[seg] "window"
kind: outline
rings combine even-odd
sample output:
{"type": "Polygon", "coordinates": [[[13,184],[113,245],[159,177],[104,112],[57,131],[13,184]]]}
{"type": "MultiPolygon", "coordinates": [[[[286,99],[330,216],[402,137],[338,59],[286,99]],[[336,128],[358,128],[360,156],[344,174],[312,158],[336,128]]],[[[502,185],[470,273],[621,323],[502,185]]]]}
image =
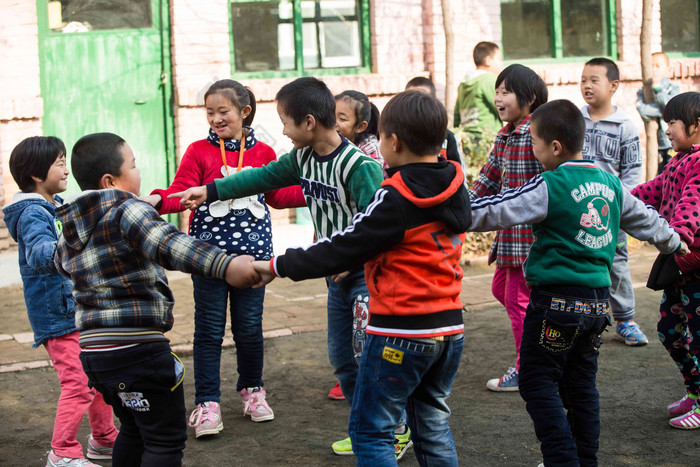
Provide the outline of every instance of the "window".
{"type": "Polygon", "coordinates": [[[674,52],[689,53],[700,52],[699,14],[698,1],[678,0],[662,0],[661,5],[662,49],[666,52],[674,52]]]}
{"type": "Polygon", "coordinates": [[[245,1],[231,0],[231,18],[234,72],[265,73],[289,72],[295,74],[310,70],[322,70],[357,69],[367,66],[369,62],[368,23],[368,0],[249,0],[245,1]]]}
{"type": "Polygon", "coordinates": [[[555,58],[603,56],[614,56],[616,47],[614,1],[610,0],[501,0],[502,41],[504,58],[508,60],[555,58]]]}
{"type": "Polygon", "coordinates": [[[49,29],[54,32],[86,32],[94,30],[102,30],[136,28],[150,28],[152,23],[151,14],[151,0],[62,0],[58,1],[50,0],[48,4],[49,29]]]}

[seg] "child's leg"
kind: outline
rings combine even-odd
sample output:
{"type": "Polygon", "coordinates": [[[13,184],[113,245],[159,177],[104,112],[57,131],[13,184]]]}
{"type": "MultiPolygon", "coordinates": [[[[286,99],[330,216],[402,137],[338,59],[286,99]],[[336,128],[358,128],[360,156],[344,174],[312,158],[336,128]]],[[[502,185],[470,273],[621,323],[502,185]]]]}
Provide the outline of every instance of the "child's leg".
{"type": "Polygon", "coordinates": [[[95,391],[95,396],[92,403],[88,409],[89,422],[93,438],[99,443],[104,446],[112,446],[118,434],[118,431],[114,424],[112,407],[105,402],[103,396],[99,391],[95,391]]]}
{"type": "Polygon", "coordinates": [[[195,324],[193,348],[193,357],[195,388],[195,404],[211,401],[219,402],[221,393],[220,386],[220,373],[221,351],[226,321],[226,308],[228,300],[228,286],[225,281],[217,279],[208,279],[192,275],[195,310],[195,324]]]}
{"type": "Polygon", "coordinates": [[[61,457],[76,458],[84,458],[81,444],[77,441],[76,437],[85,413],[95,397],[95,390],[88,387],[88,379],[83,370],[79,359],[80,353],[78,342],[79,332],[75,331],[71,333],[48,340],[45,344],[46,349],[57,373],[61,387],[61,391],[58,402],[51,446],[55,454],[61,457]]]}
{"type": "Polygon", "coordinates": [[[505,293],[505,303],[506,311],[511,321],[511,325],[513,333],[517,358],[516,361],[516,370],[519,370],[520,362],[520,350],[522,339],[523,325],[529,300],[530,291],[526,284],[522,268],[518,267],[516,268],[503,268],[506,270],[505,293]]]}
{"type": "Polygon", "coordinates": [[[231,327],[236,347],[237,368],[239,376],[236,389],[239,393],[243,388],[263,386],[262,375],[263,371],[264,349],[262,323],[265,287],[258,289],[246,288],[242,289],[230,288],[230,295],[231,327]]]}
{"type": "Polygon", "coordinates": [[[635,311],[635,297],[628,265],[627,234],[623,231],[619,231],[618,240],[612,267],[610,273],[612,283],[610,289],[610,307],[615,321],[624,321],[634,319],[635,311]]]}

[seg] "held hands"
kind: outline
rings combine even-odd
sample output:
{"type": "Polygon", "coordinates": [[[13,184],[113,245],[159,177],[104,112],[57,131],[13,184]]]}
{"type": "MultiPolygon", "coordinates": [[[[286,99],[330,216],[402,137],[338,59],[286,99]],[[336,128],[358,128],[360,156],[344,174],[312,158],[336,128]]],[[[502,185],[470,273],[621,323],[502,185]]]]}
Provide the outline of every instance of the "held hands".
{"type": "Polygon", "coordinates": [[[254,286],[262,280],[259,275],[253,267],[253,264],[255,260],[252,256],[246,255],[242,255],[234,258],[229,263],[226,270],[225,281],[233,287],[242,288],[254,286]]]}
{"type": "Polygon", "coordinates": [[[180,203],[186,206],[188,209],[193,210],[202,204],[207,200],[207,190],[206,186],[199,186],[197,187],[190,188],[184,191],[175,193],[168,195],[168,198],[181,198],[180,203]]]}
{"type": "Polygon", "coordinates": [[[674,254],[677,256],[682,257],[686,255],[690,252],[688,247],[686,243],[682,241],[681,242],[680,249],[674,254]]]}
{"type": "Polygon", "coordinates": [[[256,272],[259,273],[260,281],[251,287],[255,288],[259,288],[264,286],[271,282],[275,277],[271,270],[270,266],[269,261],[255,261],[252,263],[256,272]]]}
{"type": "Polygon", "coordinates": [[[350,274],[350,271],[345,271],[340,273],[331,275],[331,280],[338,284],[346,277],[350,274]]]}
{"type": "Polygon", "coordinates": [[[144,196],[140,197],[141,200],[146,202],[155,208],[159,203],[161,203],[162,199],[161,195],[157,194],[151,194],[153,195],[144,196]]]}

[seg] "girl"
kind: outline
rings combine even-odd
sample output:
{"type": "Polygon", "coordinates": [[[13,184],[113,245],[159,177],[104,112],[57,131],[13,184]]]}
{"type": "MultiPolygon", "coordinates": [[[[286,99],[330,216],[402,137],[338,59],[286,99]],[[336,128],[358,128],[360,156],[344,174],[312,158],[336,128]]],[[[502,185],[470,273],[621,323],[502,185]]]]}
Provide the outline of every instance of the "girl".
{"type": "Polygon", "coordinates": [[[683,257],[675,257],[682,276],[671,286],[666,288],[662,296],[657,327],[659,338],[683,376],[687,393],[678,401],[668,406],[669,413],[674,416],[669,422],[672,427],[683,429],[700,429],[700,407],[698,400],[700,391],[700,268],[700,190],[700,92],[685,92],[671,99],[663,111],[663,120],[669,124],[666,133],[677,155],[668,162],[662,174],[632,190],[632,194],[656,209],[663,218],[667,220],[689,247],[690,253],[683,257]]]}
{"type": "Polygon", "coordinates": [[[378,127],[379,111],[375,105],[369,101],[367,96],[359,91],[347,90],[335,96],[336,104],[336,111],[337,129],[339,133],[353,143],[367,155],[378,161],[383,167],[385,178],[386,176],[386,166],[379,150],[379,132],[378,127]]]}
{"type": "MultiPolygon", "coordinates": [[[[501,119],[506,124],[497,135],[489,158],[474,182],[470,195],[471,199],[498,194],[508,189],[519,187],[544,170],[534,155],[529,121],[531,113],[547,101],[548,93],[545,82],[533,71],[525,66],[515,64],[504,69],[498,76],[496,82],[495,104],[501,119]]],[[[508,370],[505,376],[487,381],[487,388],[493,391],[518,391],[519,352],[526,309],[529,302],[529,290],[526,285],[522,267],[534,239],[530,225],[520,225],[498,231],[489,255],[489,263],[496,261],[497,265],[492,284],[492,294],[505,308],[510,319],[516,347],[516,365],[508,370]]]]}
{"type": "MultiPolygon", "coordinates": [[[[192,413],[189,425],[195,428],[196,437],[217,434],[223,429],[220,407],[220,372],[221,348],[225,330],[227,301],[230,302],[231,327],[235,344],[239,377],[236,390],[241,394],[244,415],[250,415],[254,423],[274,419],[274,414],[267,402],[262,378],[263,350],[262,321],[264,290],[251,288],[239,289],[230,287],[225,281],[192,276],[195,306],[195,327],[193,348],[196,409],[192,413]]],[[[205,94],[204,99],[210,129],[207,138],[193,143],[186,150],[172,184],[167,190],[156,189],[145,200],[158,209],[161,214],[184,211],[185,207],[176,199],[168,199],[167,195],[208,183],[245,168],[260,167],[276,159],[274,149],[256,139],[251,125],[256,111],[255,98],[251,90],[232,80],[221,80],[214,83],[205,94]]],[[[306,206],[300,188],[296,186],[239,199],[206,203],[190,213],[189,234],[195,237],[220,247],[233,254],[248,254],[260,259],[269,259],[273,256],[270,213],[266,204],[278,208],[306,206]]]]}
{"type": "Polygon", "coordinates": [[[55,209],[62,204],[62,200],[57,194],[66,190],[69,172],[66,166],[66,150],[62,141],[54,137],[29,137],[12,150],[9,163],[12,176],[22,191],[14,195],[12,202],[3,208],[4,218],[12,237],[18,244],[19,262],[28,317],[34,333],[34,347],[44,345],[55,368],[61,386],[47,466],[96,466],[84,458],[81,444],[76,439],[84,413],[88,412],[92,433],[88,438],[87,456],[91,459],[111,459],[113,446],[118,434],[113,422],[112,409],[95,389],[88,387],[88,380],[80,361],[79,333],[74,323],[74,304],[72,294],[72,282],[58,273],[54,264],[55,247],[63,226],[55,218],[55,209]]]}

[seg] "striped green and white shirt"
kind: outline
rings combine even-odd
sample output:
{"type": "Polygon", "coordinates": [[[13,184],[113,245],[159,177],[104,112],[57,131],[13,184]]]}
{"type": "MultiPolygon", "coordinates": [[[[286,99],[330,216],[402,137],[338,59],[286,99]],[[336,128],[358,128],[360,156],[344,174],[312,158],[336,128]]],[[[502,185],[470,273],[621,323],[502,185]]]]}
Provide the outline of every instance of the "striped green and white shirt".
{"type": "Polygon", "coordinates": [[[328,238],[334,233],[343,230],[350,225],[354,215],[364,210],[383,180],[382,168],[378,163],[344,138],[341,143],[331,154],[323,156],[316,154],[310,146],[295,150],[264,166],[243,171],[214,181],[218,199],[232,199],[300,184],[311,214],[317,240],[328,238]]]}

